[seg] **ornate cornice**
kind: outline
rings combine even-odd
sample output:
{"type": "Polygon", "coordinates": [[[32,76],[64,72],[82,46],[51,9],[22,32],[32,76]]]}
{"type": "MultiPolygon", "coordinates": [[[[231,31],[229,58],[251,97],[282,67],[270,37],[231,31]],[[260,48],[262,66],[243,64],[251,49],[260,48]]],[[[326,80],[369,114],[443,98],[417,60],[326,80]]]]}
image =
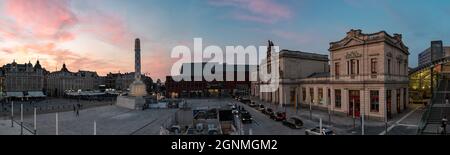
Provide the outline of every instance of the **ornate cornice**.
{"type": "Polygon", "coordinates": [[[362,57],[362,54],[359,53],[355,51],[353,51],[351,52],[346,54],[346,59],[353,59],[362,57]]]}

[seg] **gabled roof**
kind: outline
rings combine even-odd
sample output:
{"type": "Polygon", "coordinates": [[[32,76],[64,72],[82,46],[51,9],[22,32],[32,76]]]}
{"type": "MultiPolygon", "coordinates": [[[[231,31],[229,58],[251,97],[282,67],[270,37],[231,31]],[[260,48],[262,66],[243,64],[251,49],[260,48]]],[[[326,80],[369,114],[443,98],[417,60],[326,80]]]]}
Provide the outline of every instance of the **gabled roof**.
{"type": "Polygon", "coordinates": [[[409,48],[403,43],[401,34],[394,34],[394,36],[389,35],[387,32],[383,31],[368,34],[362,33],[362,30],[353,30],[353,29],[348,32],[347,33],[346,37],[340,40],[341,41],[332,42],[331,41],[329,50],[332,51],[338,50],[344,48],[366,44],[382,42],[384,42],[402,51],[406,54],[409,55],[409,51],[408,53],[409,48]]]}

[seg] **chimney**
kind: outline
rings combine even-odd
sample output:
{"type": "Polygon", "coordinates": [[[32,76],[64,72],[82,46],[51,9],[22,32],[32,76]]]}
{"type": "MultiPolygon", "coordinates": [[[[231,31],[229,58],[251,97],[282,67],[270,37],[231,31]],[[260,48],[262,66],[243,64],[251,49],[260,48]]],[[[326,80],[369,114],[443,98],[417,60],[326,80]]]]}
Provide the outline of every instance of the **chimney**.
{"type": "Polygon", "coordinates": [[[402,39],[402,35],[400,34],[394,33],[394,38],[398,40],[399,41],[403,40],[402,39]]]}

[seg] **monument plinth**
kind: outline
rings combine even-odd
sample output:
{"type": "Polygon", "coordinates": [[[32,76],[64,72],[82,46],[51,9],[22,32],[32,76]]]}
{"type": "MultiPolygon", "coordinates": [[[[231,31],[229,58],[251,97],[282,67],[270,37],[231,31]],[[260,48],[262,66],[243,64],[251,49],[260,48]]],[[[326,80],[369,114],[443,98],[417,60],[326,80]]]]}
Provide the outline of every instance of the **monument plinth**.
{"type": "Polygon", "coordinates": [[[147,96],[146,86],[145,84],[141,79],[141,67],[140,40],[136,38],[135,43],[135,78],[134,82],[130,85],[130,91],[128,95],[129,96],[118,96],[117,101],[117,106],[118,106],[130,109],[140,109],[144,106],[145,102],[144,96],[147,96]]]}

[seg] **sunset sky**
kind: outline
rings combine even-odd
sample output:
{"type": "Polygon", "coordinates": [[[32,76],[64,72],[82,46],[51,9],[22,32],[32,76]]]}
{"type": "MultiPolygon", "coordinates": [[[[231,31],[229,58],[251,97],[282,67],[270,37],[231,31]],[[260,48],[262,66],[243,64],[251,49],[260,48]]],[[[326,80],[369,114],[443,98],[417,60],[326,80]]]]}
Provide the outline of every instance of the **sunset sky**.
{"type": "Polygon", "coordinates": [[[450,45],[450,1],[438,0],[427,1],[423,0],[270,0],[0,0],[0,65],[11,62],[15,59],[17,63],[35,62],[38,58],[47,70],[53,71],[60,68],[65,61],[71,71],[84,70],[96,71],[101,75],[111,72],[133,72],[133,48],[134,38],[141,38],[143,71],[155,79],[164,77],[169,74],[172,63],[176,60],[170,58],[171,49],[178,45],[191,45],[195,37],[202,37],[205,45],[217,45],[221,46],[232,45],[265,45],[267,40],[272,40],[283,49],[287,49],[328,54],[329,42],[336,41],[344,37],[346,32],[352,29],[362,29],[365,34],[385,30],[390,34],[397,33],[402,34],[406,45],[410,48],[410,67],[417,67],[417,54],[427,48],[432,40],[443,40],[445,45],[450,45]]]}

